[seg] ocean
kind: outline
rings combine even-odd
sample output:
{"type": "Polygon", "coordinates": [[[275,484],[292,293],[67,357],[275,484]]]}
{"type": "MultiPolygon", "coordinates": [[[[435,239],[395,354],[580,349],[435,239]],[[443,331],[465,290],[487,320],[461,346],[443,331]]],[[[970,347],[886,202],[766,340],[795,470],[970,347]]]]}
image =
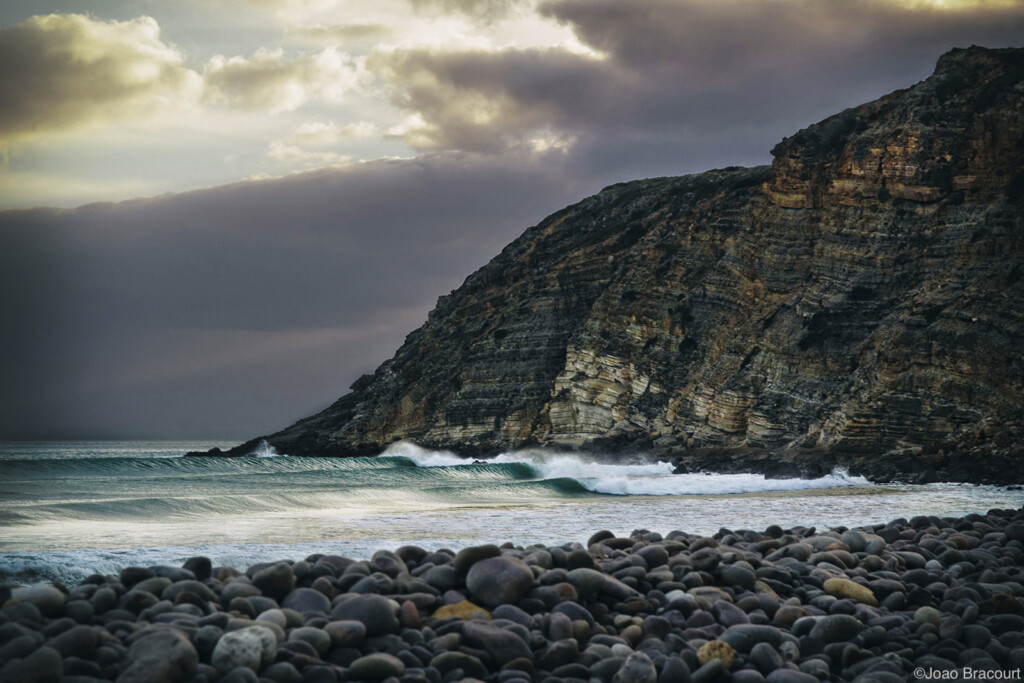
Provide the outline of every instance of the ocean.
{"type": "Polygon", "coordinates": [[[93,573],[113,573],[128,565],[178,564],[194,555],[208,555],[215,564],[244,568],[258,561],[302,558],[315,552],[363,559],[379,549],[415,544],[432,550],[510,541],[518,545],[584,542],[597,530],[608,529],[622,536],[641,528],[666,534],[673,530],[710,535],[722,528],[763,530],[767,525],[818,527],[857,526],[917,515],[951,516],[1024,505],[1024,492],[1004,487],[943,483],[920,486],[875,484],[839,471],[817,480],[767,479],[759,475],[673,474],[669,463],[608,461],[595,456],[522,450],[480,463],[399,443],[376,458],[287,458],[266,447],[245,458],[183,458],[184,452],[229,445],[201,442],[0,443],[0,583],[76,582],[93,573]]]}

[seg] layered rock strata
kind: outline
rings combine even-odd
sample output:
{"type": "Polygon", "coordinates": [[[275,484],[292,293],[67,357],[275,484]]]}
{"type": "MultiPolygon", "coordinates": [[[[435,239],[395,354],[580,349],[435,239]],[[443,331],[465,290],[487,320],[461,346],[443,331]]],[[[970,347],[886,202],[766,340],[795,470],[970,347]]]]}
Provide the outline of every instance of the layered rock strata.
{"type": "MultiPolygon", "coordinates": [[[[646,180],[614,185],[532,227],[438,304],[422,327],[411,333],[396,354],[324,412],[264,438],[281,452],[296,455],[360,455],[377,453],[396,439],[478,455],[530,445],[607,451],[644,450],[719,470],[791,462],[799,471],[840,463],[878,473],[1024,481],[1024,304],[1024,49],[989,50],[975,47],[945,54],[931,77],[910,88],[823,120],[775,146],[771,167],[721,169],[687,177],[646,180]]],[[[233,449],[232,454],[250,453],[256,440],[233,449]]]]}

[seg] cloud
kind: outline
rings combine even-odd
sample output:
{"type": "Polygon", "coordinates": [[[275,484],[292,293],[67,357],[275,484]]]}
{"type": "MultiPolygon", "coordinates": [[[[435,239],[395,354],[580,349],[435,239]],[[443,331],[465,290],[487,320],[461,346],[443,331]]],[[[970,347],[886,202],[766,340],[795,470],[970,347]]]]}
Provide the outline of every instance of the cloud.
{"type": "MultiPolygon", "coordinates": [[[[582,153],[614,157],[622,149],[627,157],[663,156],[668,149],[687,150],[712,142],[725,149],[752,142],[765,151],[800,119],[807,123],[925,77],[937,56],[958,44],[1017,44],[1024,33],[1024,3],[905,3],[887,0],[851,0],[842,3],[798,0],[763,2],[688,0],[548,0],[538,5],[541,15],[570,29],[590,53],[566,46],[519,48],[408,47],[371,54],[367,67],[391,85],[391,102],[407,112],[407,123],[396,131],[415,149],[464,149],[493,152],[523,146],[543,133],[575,141],[582,153]]],[[[722,161],[739,161],[723,153],[722,161]]]]}
{"type": "Polygon", "coordinates": [[[315,43],[324,44],[363,42],[375,41],[387,37],[395,31],[395,27],[384,23],[353,23],[349,24],[300,26],[289,28],[289,33],[315,43]]]}
{"type": "Polygon", "coordinates": [[[79,14],[54,14],[33,17],[22,23],[0,30],[0,92],[4,93],[4,101],[0,109],[0,140],[20,140],[56,131],[65,131],[96,124],[138,119],[186,107],[196,99],[200,88],[200,77],[186,67],[183,55],[177,48],[163,41],[156,20],[146,16],[127,21],[103,21],[79,14]]]}
{"type": "Polygon", "coordinates": [[[339,126],[332,121],[328,122],[313,121],[303,124],[289,137],[289,141],[303,146],[326,146],[353,139],[371,139],[381,136],[380,128],[375,123],[368,121],[359,121],[339,126]]]}
{"type": "Polygon", "coordinates": [[[320,52],[290,60],[285,58],[283,50],[260,49],[250,58],[216,56],[207,63],[204,69],[206,91],[204,97],[209,102],[242,108],[266,110],[276,112],[295,110],[312,100],[340,102],[346,93],[359,86],[361,69],[360,60],[340,52],[334,48],[327,48],[320,52]]]}
{"type": "Polygon", "coordinates": [[[496,151],[520,142],[540,128],[573,124],[566,119],[566,104],[576,97],[587,98],[588,104],[603,85],[608,85],[608,74],[592,65],[595,60],[564,49],[469,50],[454,52],[431,49],[406,49],[372,55],[367,66],[393,86],[393,103],[417,115],[399,131],[412,146],[419,149],[452,149],[496,151]]]}
{"type": "Polygon", "coordinates": [[[492,20],[506,15],[516,8],[522,8],[531,4],[525,0],[409,0],[412,7],[418,11],[438,11],[444,13],[461,13],[473,17],[488,20],[492,20]]]}

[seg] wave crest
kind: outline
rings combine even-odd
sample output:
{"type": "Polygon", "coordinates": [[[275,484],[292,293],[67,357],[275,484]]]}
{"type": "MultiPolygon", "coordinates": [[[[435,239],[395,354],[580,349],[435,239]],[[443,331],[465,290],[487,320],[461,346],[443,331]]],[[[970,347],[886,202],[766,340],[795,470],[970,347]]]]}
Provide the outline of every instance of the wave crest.
{"type": "Polygon", "coordinates": [[[382,455],[406,460],[420,468],[500,467],[516,478],[563,482],[555,488],[567,493],[591,492],[610,495],[635,496],[724,495],[763,492],[808,490],[871,485],[867,478],[850,476],[845,470],[838,469],[829,475],[814,479],[769,479],[759,474],[721,474],[701,473],[673,474],[673,464],[666,462],[606,463],[578,455],[531,450],[507,453],[483,460],[471,460],[446,451],[432,451],[408,442],[395,442],[382,455]],[[566,480],[573,480],[576,485],[566,486],[566,480]],[[512,471],[508,466],[519,466],[512,471]]]}

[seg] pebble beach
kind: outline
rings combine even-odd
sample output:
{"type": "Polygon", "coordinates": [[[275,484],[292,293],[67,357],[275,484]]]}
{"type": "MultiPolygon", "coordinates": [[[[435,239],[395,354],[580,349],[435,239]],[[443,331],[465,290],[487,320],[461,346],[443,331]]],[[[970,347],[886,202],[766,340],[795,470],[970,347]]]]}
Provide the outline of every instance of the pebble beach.
{"type": "Polygon", "coordinates": [[[386,681],[390,683],[573,681],[617,683],[735,682],[810,683],[825,681],[1018,680],[1024,663],[1024,507],[956,517],[921,516],[851,529],[784,528],[774,525],[760,531],[723,529],[711,536],[636,530],[626,538],[600,531],[584,542],[550,546],[478,545],[454,551],[407,546],[377,552],[366,562],[329,554],[257,564],[241,572],[195,556],[180,566],[125,567],[119,574],[89,576],[73,587],[58,583],[0,589],[0,681],[255,683],[386,681]]]}

